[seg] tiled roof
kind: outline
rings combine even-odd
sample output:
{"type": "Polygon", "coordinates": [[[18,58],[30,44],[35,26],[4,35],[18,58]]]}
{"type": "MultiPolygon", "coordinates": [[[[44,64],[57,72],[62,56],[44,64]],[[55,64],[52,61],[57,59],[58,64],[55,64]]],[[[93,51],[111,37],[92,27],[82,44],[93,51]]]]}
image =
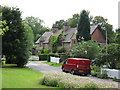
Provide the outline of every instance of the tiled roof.
{"type": "Polygon", "coordinates": [[[65,36],[64,41],[61,42],[71,42],[71,37],[72,37],[75,32],[76,34],[77,29],[75,28],[71,28],[66,31],[62,33],[67,35],[65,36]]]}
{"type": "Polygon", "coordinates": [[[51,35],[55,35],[55,36],[61,33],[62,31],[63,30],[59,30],[54,33],[52,31],[48,32],[46,32],[34,43],[39,43],[39,41],[43,41],[43,43],[49,43],[49,42],[51,35]]]}

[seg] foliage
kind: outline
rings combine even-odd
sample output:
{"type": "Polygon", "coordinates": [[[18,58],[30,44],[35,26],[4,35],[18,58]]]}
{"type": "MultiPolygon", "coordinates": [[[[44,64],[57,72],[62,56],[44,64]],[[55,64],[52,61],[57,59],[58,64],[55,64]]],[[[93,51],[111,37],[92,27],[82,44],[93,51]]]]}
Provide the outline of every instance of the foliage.
{"type": "Polygon", "coordinates": [[[43,54],[48,54],[50,52],[48,50],[43,48],[44,49],[40,50],[40,53],[43,54]]]}
{"type": "Polygon", "coordinates": [[[100,51],[100,47],[98,43],[95,41],[89,40],[91,41],[85,41],[87,42],[83,41],[77,45],[74,46],[68,50],[68,54],[73,57],[84,58],[93,59],[97,56],[100,51]]]}
{"type": "Polygon", "coordinates": [[[77,27],[79,16],[79,14],[73,14],[72,18],[69,18],[67,21],[69,25],[73,28],[77,27]]]}
{"type": "Polygon", "coordinates": [[[103,26],[105,26],[103,25],[107,23],[107,19],[101,16],[96,16],[92,18],[91,23],[93,25],[101,24],[103,26]]]}
{"type": "Polygon", "coordinates": [[[114,40],[116,44],[117,43],[120,44],[120,30],[119,27],[116,31],[114,40]]]}
{"type": "Polygon", "coordinates": [[[59,46],[57,51],[58,53],[62,53],[66,52],[66,50],[62,45],[60,48],[59,46]]]}
{"type": "MultiPolygon", "coordinates": [[[[7,20],[2,20],[4,21],[0,21],[0,35],[4,35],[5,32],[9,30],[9,27],[5,25],[7,24],[6,21],[7,20]],[[3,29],[3,27],[4,27],[4,28],[3,29]]],[[[0,17],[1,17],[1,16],[0,15],[0,17]]]]}
{"type": "Polygon", "coordinates": [[[34,38],[34,42],[38,40],[37,39],[46,31],[48,31],[50,30],[46,27],[45,27],[42,25],[44,21],[38,18],[39,17],[34,17],[32,16],[30,17],[26,17],[23,21],[23,22],[28,24],[31,28],[33,30],[34,38]]]}
{"type": "Polygon", "coordinates": [[[57,87],[66,88],[114,88],[118,86],[114,86],[116,85],[110,83],[100,82],[94,81],[89,78],[82,77],[73,75],[66,73],[47,73],[49,74],[45,74],[40,80],[40,84],[44,85],[57,87]]]}
{"type": "Polygon", "coordinates": [[[50,40],[52,52],[55,53],[57,52],[58,42],[59,38],[58,40],[59,36],[59,35],[56,36],[52,35],[51,38],[51,40],[50,40]]]}
{"type": "Polygon", "coordinates": [[[96,59],[97,60],[95,60],[97,65],[105,65],[105,64],[110,68],[114,69],[118,69],[117,64],[118,62],[119,64],[119,60],[120,52],[119,54],[120,50],[120,44],[117,44],[114,43],[107,45],[107,55],[106,53],[105,49],[106,51],[106,46],[103,47],[101,52],[96,59]]]}
{"type": "Polygon", "coordinates": [[[91,39],[90,32],[90,27],[89,16],[87,15],[89,15],[87,11],[83,10],[80,15],[79,21],[77,29],[77,33],[76,38],[77,36],[77,40],[79,43],[82,39],[83,40],[87,41],[91,39]]]}
{"type": "Polygon", "coordinates": [[[49,54],[39,54],[39,60],[43,60],[41,61],[45,60],[49,60],[49,54]]]}
{"type": "Polygon", "coordinates": [[[52,25],[59,28],[57,29],[62,29],[65,22],[64,20],[58,20],[60,21],[56,21],[55,24],[52,25]]]}
{"type": "MultiPolygon", "coordinates": [[[[5,32],[9,30],[9,27],[5,25],[7,24],[6,21],[7,20],[3,20],[2,22],[1,18],[2,20],[2,12],[0,12],[0,35],[4,35],[5,32]]],[[[1,10],[1,5],[0,8],[1,10]]]]}
{"type": "Polygon", "coordinates": [[[98,79],[99,78],[106,79],[108,78],[108,75],[106,74],[102,74],[101,73],[97,74],[98,79]]]}
{"type": "Polygon", "coordinates": [[[103,24],[105,25],[100,27],[102,27],[102,30],[101,30],[104,36],[106,36],[106,30],[107,32],[107,37],[108,43],[113,43],[114,41],[114,35],[113,26],[111,24],[105,23],[107,24],[103,24]]]}
{"type": "Polygon", "coordinates": [[[6,63],[13,63],[17,64],[17,65],[22,67],[23,65],[27,63],[27,60],[30,54],[30,52],[32,45],[32,40],[33,42],[32,37],[33,39],[32,34],[32,32],[30,27],[27,26],[29,25],[23,24],[22,25],[21,12],[19,9],[20,8],[18,8],[2,7],[2,12],[3,16],[2,19],[7,21],[6,22],[7,24],[5,25],[9,27],[9,30],[6,32],[5,33],[3,37],[3,44],[2,42],[3,50],[3,55],[7,56],[6,57],[6,63]]]}
{"type": "Polygon", "coordinates": [[[64,53],[49,53],[50,56],[56,57],[60,57],[62,55],[67,55],[64,53]]]}

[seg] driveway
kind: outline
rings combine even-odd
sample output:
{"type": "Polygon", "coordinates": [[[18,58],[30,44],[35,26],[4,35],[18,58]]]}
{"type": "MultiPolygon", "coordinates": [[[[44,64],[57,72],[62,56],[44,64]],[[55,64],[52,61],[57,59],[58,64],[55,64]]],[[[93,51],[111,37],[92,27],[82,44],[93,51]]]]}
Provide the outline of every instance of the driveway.
{"type": "MultiPolygon", "coordinates": [[[[56,67],[50,66],[46,64],[42,63],[44,61],[29,61],[27,65],[26,66],[32,69],[42,73],[49,73],[62,72],[61,67],[56,67]]],[[[89,76],[83,76],[81,77],[89,78],[95,81],[98,80],[96,81],[100,82],[113,83],[120,87],[120,82],[118,85],[118,82],[113,81],[110,79],[100,79],[95,77],[89,76]]]]}
{"type": "Polygon", "coordinates": [[[41,63],[44,61],[29,61],[27,65],[26,66],[33,69],[33,70],[37,70],[38,72],[45,73],[49,73],[62,72],[61,67],[54,67],[50,66],[47,64],[41,63]]]}

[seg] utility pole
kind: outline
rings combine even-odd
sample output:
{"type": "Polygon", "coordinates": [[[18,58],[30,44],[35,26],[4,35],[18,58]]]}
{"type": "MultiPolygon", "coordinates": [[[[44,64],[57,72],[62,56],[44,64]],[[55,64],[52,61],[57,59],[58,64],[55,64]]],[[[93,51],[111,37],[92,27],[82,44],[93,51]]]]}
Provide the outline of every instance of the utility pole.
{"type": "Polygon", "coordinates": [[[108,44],[107,41],[108,43],[107,36],[107,28],[106,30],[106,61],[107,63],[107,59],[108,49],[108,44]]]}

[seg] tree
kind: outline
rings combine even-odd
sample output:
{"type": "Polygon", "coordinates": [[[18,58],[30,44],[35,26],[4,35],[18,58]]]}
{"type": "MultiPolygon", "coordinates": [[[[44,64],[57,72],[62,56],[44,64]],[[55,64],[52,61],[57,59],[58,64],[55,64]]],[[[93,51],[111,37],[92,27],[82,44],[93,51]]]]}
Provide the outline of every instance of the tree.
{"type": "Polygon", "coordinates": [[[96,65],[100,65],[98,66],[102,65],[106,65],[109,67],[107,68],[118,69],[119,68],[120,70],[120,66],[117,65],[120,64],[119,60],[120,52],[119,54],[120,50],[120,44],[112,43],[110,44],[108,44],[108,51],[106,55],[105,48],[107,47],[103,46],[103,47],[100,54],[98,56],[95,60],[96,60],[96,65]]]}
{"type": "Polygon", "coordinates": [[[81,42],[77,45],[76,45],[68,50],[68,54],[73,57],[82,58],[95,59],[100,52],[100,50],[101,50],[99,45],[96,41],[90,40],[88,41],[83,41],[81,42]]]}
{"type": "Polygon", "coordinates": [[[88,14],[89,14],[87,11],[83,10],[80,15],[79,21],[77,29],[77,36],[76,34],[77,40],[78,42],[84,39],[86,41],[91,39],[90,32],[90,25],[89,18],[88,14]]]}
{"type": "Polygon", "coordinates": [[[71,19],[70,17],[67,21],[69,25],[73,28],[77,27],[78,22],[79,18],[79,14],[74,14],[71,19]]]}
{"type": "Polygon", "coordinates": [[[25,23],[29,25],[33,31],[34,37],[34,42],[38,40],[37,39],[46,31],[48,31],[50,30],[46,27],[45,27],[42,25],[44,21],[40,19],[37,17],[36,17],[30,16],[32,17],[27,17],[22,21],[25,23]]]}
{"type": "Polygon", "coordinates": [[[116,43],[120,44],[120,29],[118,29],[120,28],[116,29],[116,31],[114,39],[115,43],[116,43]]]}
{"type": "Polygon", "coordinates": [[[30,26],[26,24],[23,24],[24,28],[24,32],[23,35],[24,37],[22,41],[21,39],[21,48],[23,48],[18,51],[19,53],[17,57],[18,57],[17,60],[18,58],[18,63],[17,61],[18,66],[23,67],[27,62],[27,60],[31,54],[34,41],[33,42],[34,39],[33,32],[31,28],[32,27],[28,27],[30,26]],[[23,50],[24,50],[24,51],[23,52],[23,50]]]}
{"type": "MultiPolygon", "coordinates": [[[[9,27],[5,25],[7,24],[6,21],[7,20],[2,20],[4,21],[0,20],[0,37],[2,34],[3,36],[5,32],[8,31],[9,27]]],[[[2,12],[0,12],[0,18],[2,18],[2,12]]],[[[0,8],[1,10],[1,6],[0,8]]]]}
{"type": "Polygon", "coordinates": [[[58,20],[60,21],[56,21],[55,24],[52,25],[59,28],[57,29],[62,29],[65,22],[64,20],[58,20]]]}
{"type": "Polygon", "coordinates": [[[107,23],[107,19],[101,16],[96,16],[92,18],[91,23],[93,25],[101,24],[101,26],[103,26],[107,23]]]}
{"type": "Polygon", "coordinates": [[[3,37],[3,41],[2,39],[3,43],[2,42],[3,50],[3,55],[5,55],[6,59],[6,63],[9,63],[16,64],[20,67],[23,67],[27,62],[27,60],[29,56],[30,51],[32,48],[31,49],[32,45],[31,43],[32,41],[32,32],[31,32],[29,27],[26,25],[22,24],[21,11],[20,12],[19,8],[9,7],[4,7],[6,6],[2,7],[2,12],[3,16],[2,19],[6,21],[6,24],[9,28],[9,30],[5,32],[4,36],[3,37]]]}

